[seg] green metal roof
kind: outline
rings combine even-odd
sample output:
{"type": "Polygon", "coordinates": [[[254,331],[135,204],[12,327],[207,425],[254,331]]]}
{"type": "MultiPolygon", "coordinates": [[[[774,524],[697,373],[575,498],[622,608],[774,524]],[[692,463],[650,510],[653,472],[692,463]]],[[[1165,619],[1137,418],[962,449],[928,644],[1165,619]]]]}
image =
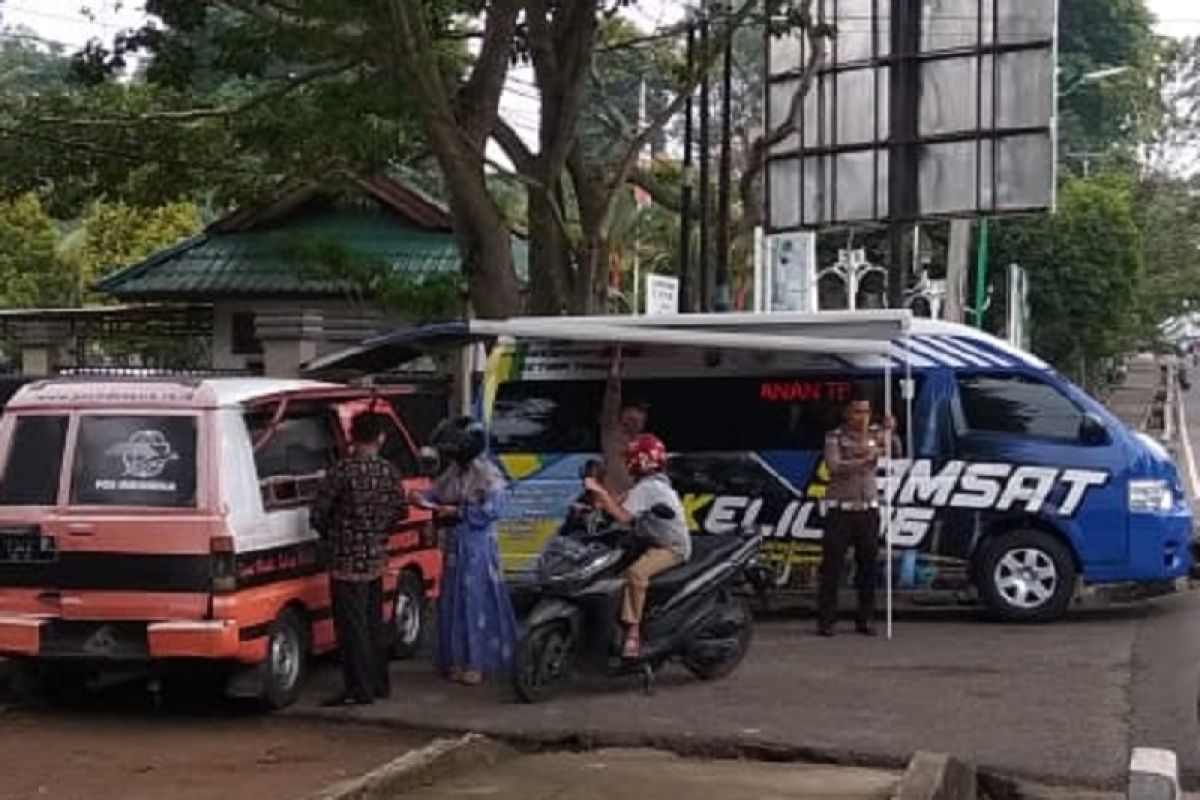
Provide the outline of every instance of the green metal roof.
{"type": "Polygon", "coordinates": [[[395,273],[414,277],[453,274],[459,269],[459,257],[453,234],[406,227],[381,214],[366,215],[338,212],[313,220],[297,220],[268,230],[230,233],[204,233],[98,281],[96,290],[118,296],[137,298],[230,295],[342,295],[350,286],[335,279],[337,264],[343,259],[389,265],[395,273]]]}
{"type": "MultiPolygon", "coordinates": [[[[332,203],[315,201],[297,204],[272,219],[257,218],[231,225],[228,221],[254,212],[240,211],[209,227],[205,232],[100,279],[94,286],[97,291],[130,300],[206,300],[218,297],[342,297],[354,287],[338,277],[358,265],[377,267],[385,264],[395,274],[416,278],[459,274],[461,266],[456,242],[451,230],[411,224],[403,210],[373,203],[332,203]]],[[[527,248],[524,240],[513,236],[513,255],[519,275],[526,274],[527,248]]]]}

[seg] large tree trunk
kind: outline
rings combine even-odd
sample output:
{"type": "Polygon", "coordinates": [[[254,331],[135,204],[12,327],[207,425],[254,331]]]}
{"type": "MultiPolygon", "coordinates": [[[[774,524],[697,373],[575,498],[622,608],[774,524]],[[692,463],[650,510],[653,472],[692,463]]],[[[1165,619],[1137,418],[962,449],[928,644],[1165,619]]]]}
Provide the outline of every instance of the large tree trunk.
{"type": "Polygon", "coordinates": [[[578,255],[578,270],[575,290],[573,294],[571,312],[577,314],[602,314],[607,312],[606,294],[609,259],[611,254],[611,245],[607,237],[599,235],[587,235],[578,255]]]}
{"type": "Polygon", "coordinates": [[[469,298],[473,312],[481,318],[500,318],[519,314],[521,310],[520,290],[513,264],[511,245],[511,232],[503,215],[490,194],[486,183],[482,156],[470,148],[457,132],[445,130],[439,131],[434,125],[433,135],[445,137],[436,151],[450,197],[454,229],[462,257],[463,271],[468,283],[469,298]]]}
{"type": "Polygon", "coordinates": [[[559,315],[572,306],[571,254],[555,209],[544,191],[532,190],[528,194],[529,252],[530,312],[539,315],[559,315]]]}

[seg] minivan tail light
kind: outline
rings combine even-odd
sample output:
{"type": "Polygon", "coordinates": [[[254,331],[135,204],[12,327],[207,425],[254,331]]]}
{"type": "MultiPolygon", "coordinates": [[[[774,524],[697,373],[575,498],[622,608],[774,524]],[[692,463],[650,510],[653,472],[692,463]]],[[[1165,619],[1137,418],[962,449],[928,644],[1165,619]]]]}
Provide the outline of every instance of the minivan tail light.
{"type": "Polygon", "coordinates": [[[236,557],[234,551],[234,542],[232,537],[224,536],[211,538],[210,544],[212,579],[212,588],[214,592],[231,592],[236,590],[236,557]]]}

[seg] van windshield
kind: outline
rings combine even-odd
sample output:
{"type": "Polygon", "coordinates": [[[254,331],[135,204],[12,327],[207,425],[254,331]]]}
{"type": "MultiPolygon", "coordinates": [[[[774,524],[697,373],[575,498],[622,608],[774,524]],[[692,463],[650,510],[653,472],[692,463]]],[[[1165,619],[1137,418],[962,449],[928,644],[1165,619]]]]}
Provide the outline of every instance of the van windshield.
{"type": "Polygon", "coordinates": [[[81,419],[72,474],[70,501],[74,505],[173,508],[194,508],[197,501],[197,425],[195,417],[158,415],[116,415],[112,416],[86,416],[81,419]]]}
{"type": "MultiPolygon", "coordinates": [[[[648,430],[661,437],[672,452],[736,452],[782,450],[821,450],[826,433],[841,422],[843,408],[855,386],[871,395],[877,415],[883,410],[884,381],[879,376],[857,381],[844,374],[829,373],[798,376],[632,379],[622,382],[622,398],[649,404],[648,430]]],[[[492,422],[493,445],[498,452],[578,453],[599,451],[599,429],[604,382],[592,381],[533,381],[502,384],[497,393],[492,422]]],[[[902,428],[899,380],[892,396],[902,428]]]]}
{"type": "Polygon", "coordinates": [[[0,506],[51,506],[56,504],[69,419],[64,415],[28,415],[19,417],[16,421],[10,449],[7,455],[3,479],[0,483],[0,506]]]}

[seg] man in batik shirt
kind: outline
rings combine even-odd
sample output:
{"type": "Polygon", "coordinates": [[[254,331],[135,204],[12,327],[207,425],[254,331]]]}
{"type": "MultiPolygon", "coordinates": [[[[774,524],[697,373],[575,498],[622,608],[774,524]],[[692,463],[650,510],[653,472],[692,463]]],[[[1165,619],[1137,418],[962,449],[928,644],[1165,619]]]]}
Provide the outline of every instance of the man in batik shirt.
{"type": "Polygon", "coordinates": [[[312,525],[327,542],[329,551],[333,618],[340,647],[345,691],[325,703],[330,706],[365,705],[389,694],[387,663],[388,638],[383,620],[382,579],[385,567],[387,539],[394,526],[408,515],[398,469],[379,455],[385,438],[385,420],[376,414],[361,414],[352,421],[352,452],[328,471],[311,514],[312,525]]]}

